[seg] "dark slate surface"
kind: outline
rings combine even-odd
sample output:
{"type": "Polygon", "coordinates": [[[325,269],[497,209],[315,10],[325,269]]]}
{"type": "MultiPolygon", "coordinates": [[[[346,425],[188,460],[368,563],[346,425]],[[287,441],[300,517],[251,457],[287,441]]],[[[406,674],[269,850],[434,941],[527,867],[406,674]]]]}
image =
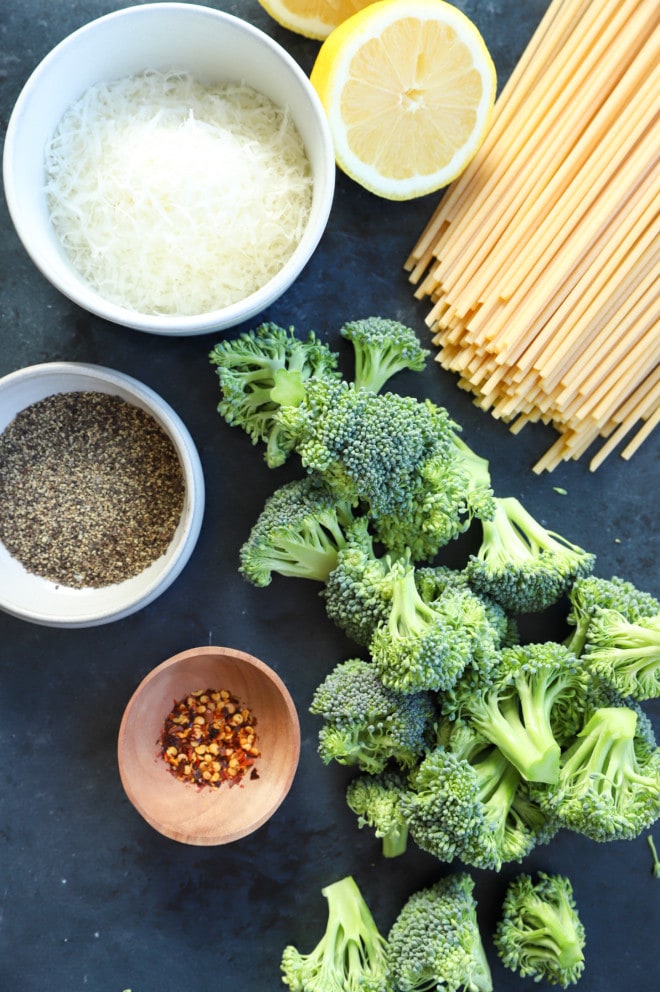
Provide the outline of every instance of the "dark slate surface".
{"type": "MultiPolygon", "coordinates": [[[[314,584],[280,580],[264,591],[249,587],[237,574],[237,551],[266,496],[290,471],[272,474],[241,432],[232,432],[216,415],[217,384],[206,358],[216,336],[164,340],[108,324],[78,310],[44,281],[17,241],[3,200],[0,210],[0,375],[37,362],[62,359],[98,362],[133,375],[159,392],[181,414],[199,447],[209,495],[200,543],[180,578],[160,599],[139,614],[113,625],[82,631],[52,631],[0,614],[0,749],[3,771],[0,798],[0,989],[28,992],[163,992],[270,991],[278,989],[280,949],[290,941],[309,951],[320,935],[326,915],[320,888],[348,873],[355,875],[384,931],[410,891],[445,874],[449,868],[414,850],[395,862],[382,862],[377,841],[356,826],[343,801],[344,771],[322,766],[316,754],[317,722],[306,712],[312,691],[327,671],[354,649],[326,619],[314,584]],[[162,838],[143,822],[123,794],[116,765],[116,737],[123,709],[140,679],[163,659],[190,646],[209,643],[237,646],[264,658],[284,677],[299,707],[303,734],[301,764],[290,796],[272,820],[251,837],[225,848],[195,849],[162,838]]],[[[520,497],[539,518],[596,551],[601,575],[620,574],[659,594],[656,477],[658,439],[649,442],[630,464],[612,456],[595,475],[582,463],[566,464],[551,475],[535,476],[530,467],[554,438],[547,428],[526,429],[517,437],[475,407],[450,376],[432,362],[423,376],[403,376],[397,386],[444,403],[464,426],[466,441],[490,458],[497,491],[520,497]]],[[[435,197],[406,204],[382,203],[339,175],[331,222],[316,254],[293,288],[263,317],[317,332],[341,347],[336,331],[345,319],[377,313],[411,322],[424,334],[425,306],[415,301],[401,266],[431,213],[435,197]]],[[[560,871],[571,875],[589,938],[583,992],[607,992],[655,986],[659,881],[653,880],[647,838],[604,846],[564,833],[526,860],[524,870],[560,871]]],[[[3,134],[11,108],[28,74],[53,45],[80,24],[126,4],[91,0],[24,0],[0,9],[0,114],[3,134]]],[[[504,82],[547,6],[546,0],[476,0],[459,4],[480,26],[504,82]]],[[[497,873],[475,872],[480,917],[498,991],[539,988],[502,970],[489,941],[506,883],[520,868],[514,864],[497,873]]],[[[282,43],[309,72],[318,46],[277,27],[254,0],[214,4],[253,21],[282,43]]]]}

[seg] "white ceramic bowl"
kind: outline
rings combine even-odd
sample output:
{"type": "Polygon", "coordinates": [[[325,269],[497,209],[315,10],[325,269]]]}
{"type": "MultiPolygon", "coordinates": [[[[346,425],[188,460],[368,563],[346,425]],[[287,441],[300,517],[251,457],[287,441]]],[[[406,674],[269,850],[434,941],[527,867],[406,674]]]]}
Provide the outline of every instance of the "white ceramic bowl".
{"type": "Polygon", "coordinates": [[[90,627],[121,619],[148,605],[169,587],[188,561],[198,539],[203,516],[205,497],[204,479],[198,453],[189,432],[175,411],[150,388],[125,374],[95,365],[71,362],[53,362],[24,368],[0,378],[0,434],[20,411],[46,397],[57,393],[86,390],[113,394],[149,412],[173,442],[180,461],[185,483],[184,505],[178,527],[167,551],[140,574],[120,583],[98,588],[67,588],[30,573],[0,544],[0,609],[19,618],[41,625],[66,628],[90,627]]]}
{"type": "Polygon", "coordinates": [[[263,311],[290,287],[314,252],[326,227],[334,194],[335,158],[327,119],[308,77],[292,57],[266,34],[240,18],[201,5],[177,3],[156,3],[124,8],[90,22],[60,42],[34,70],[17,99],[7,127],[3,161],[4,188],[11,217],[21,242],[39,270],[57,289],[81,307],[109,321],[147,332],[166,335],[200,334],[235,326],[263,311]],[[288,108],[304,142],[312,170],[313,198],[309,220],[299,244],[280,272],[259,290],[226,308],[190,317],[144,315],[103,300],[74,269],[64,252],[50,221],[44,190],[45,148],[66,110],[94,83],[121,78],[147,69],[188,71],[201,83],[243,82],[288,108]]]}

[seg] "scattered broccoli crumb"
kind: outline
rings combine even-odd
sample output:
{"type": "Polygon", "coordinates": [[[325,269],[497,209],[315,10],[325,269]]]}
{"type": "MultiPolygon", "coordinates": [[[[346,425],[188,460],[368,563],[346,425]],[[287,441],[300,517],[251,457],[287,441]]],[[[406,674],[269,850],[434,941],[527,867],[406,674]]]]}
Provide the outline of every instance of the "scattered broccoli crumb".
{"type": "Polygon", "coordinates": [[[650,833],[647,837],[647,841],[653,858],[652,873],[654,878],[660,878],[660,861],[653,837],[650,833]]]}

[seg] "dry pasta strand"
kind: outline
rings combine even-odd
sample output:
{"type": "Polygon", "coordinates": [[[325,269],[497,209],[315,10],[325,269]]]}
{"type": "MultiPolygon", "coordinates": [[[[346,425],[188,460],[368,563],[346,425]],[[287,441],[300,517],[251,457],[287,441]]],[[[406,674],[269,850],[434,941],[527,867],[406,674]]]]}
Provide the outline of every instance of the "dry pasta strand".
{"type": "Polygon", "coordinates": [[[442,196],[404,264],[417,299],[430,301],[426,319],[441,366],[458,375],[458,387],[473,394],[475,404],[519,432],[527,423],[540,422],[553,427],[559,436],[533,468],[534,472],[551,471],[564,460],[582,458],[599,440],[606,441],[588,463],[592,472],[629,436],[620,456],[629,460],[658,425],[660,404],[660,350],[658,284],[660,273],[660,126],[657,97],[660,86],[660,36],[656,0],[621,0],[614,6],[594,0],[552,0],[496,103],[491,130],[467,169],[442,196]]]}

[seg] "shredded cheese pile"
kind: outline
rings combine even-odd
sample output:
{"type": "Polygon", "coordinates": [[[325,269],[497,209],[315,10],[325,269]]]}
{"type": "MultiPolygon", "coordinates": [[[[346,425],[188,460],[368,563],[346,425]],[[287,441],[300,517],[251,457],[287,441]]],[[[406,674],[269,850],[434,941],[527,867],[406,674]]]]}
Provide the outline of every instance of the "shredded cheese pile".
{"type": "Polygon", "coordinates": [[[245,84],[231,83],[208,90],[187,73],[146,72],[89,88],[65,114],[46,150],[46,195],[53,227],[76,268],[105,299],[145,314],[184,315],[200,314],[235,303],[265,285],[291,257],[303,233],[312,202],[312,176],[303,142],[287,111],[245,84]]]}

